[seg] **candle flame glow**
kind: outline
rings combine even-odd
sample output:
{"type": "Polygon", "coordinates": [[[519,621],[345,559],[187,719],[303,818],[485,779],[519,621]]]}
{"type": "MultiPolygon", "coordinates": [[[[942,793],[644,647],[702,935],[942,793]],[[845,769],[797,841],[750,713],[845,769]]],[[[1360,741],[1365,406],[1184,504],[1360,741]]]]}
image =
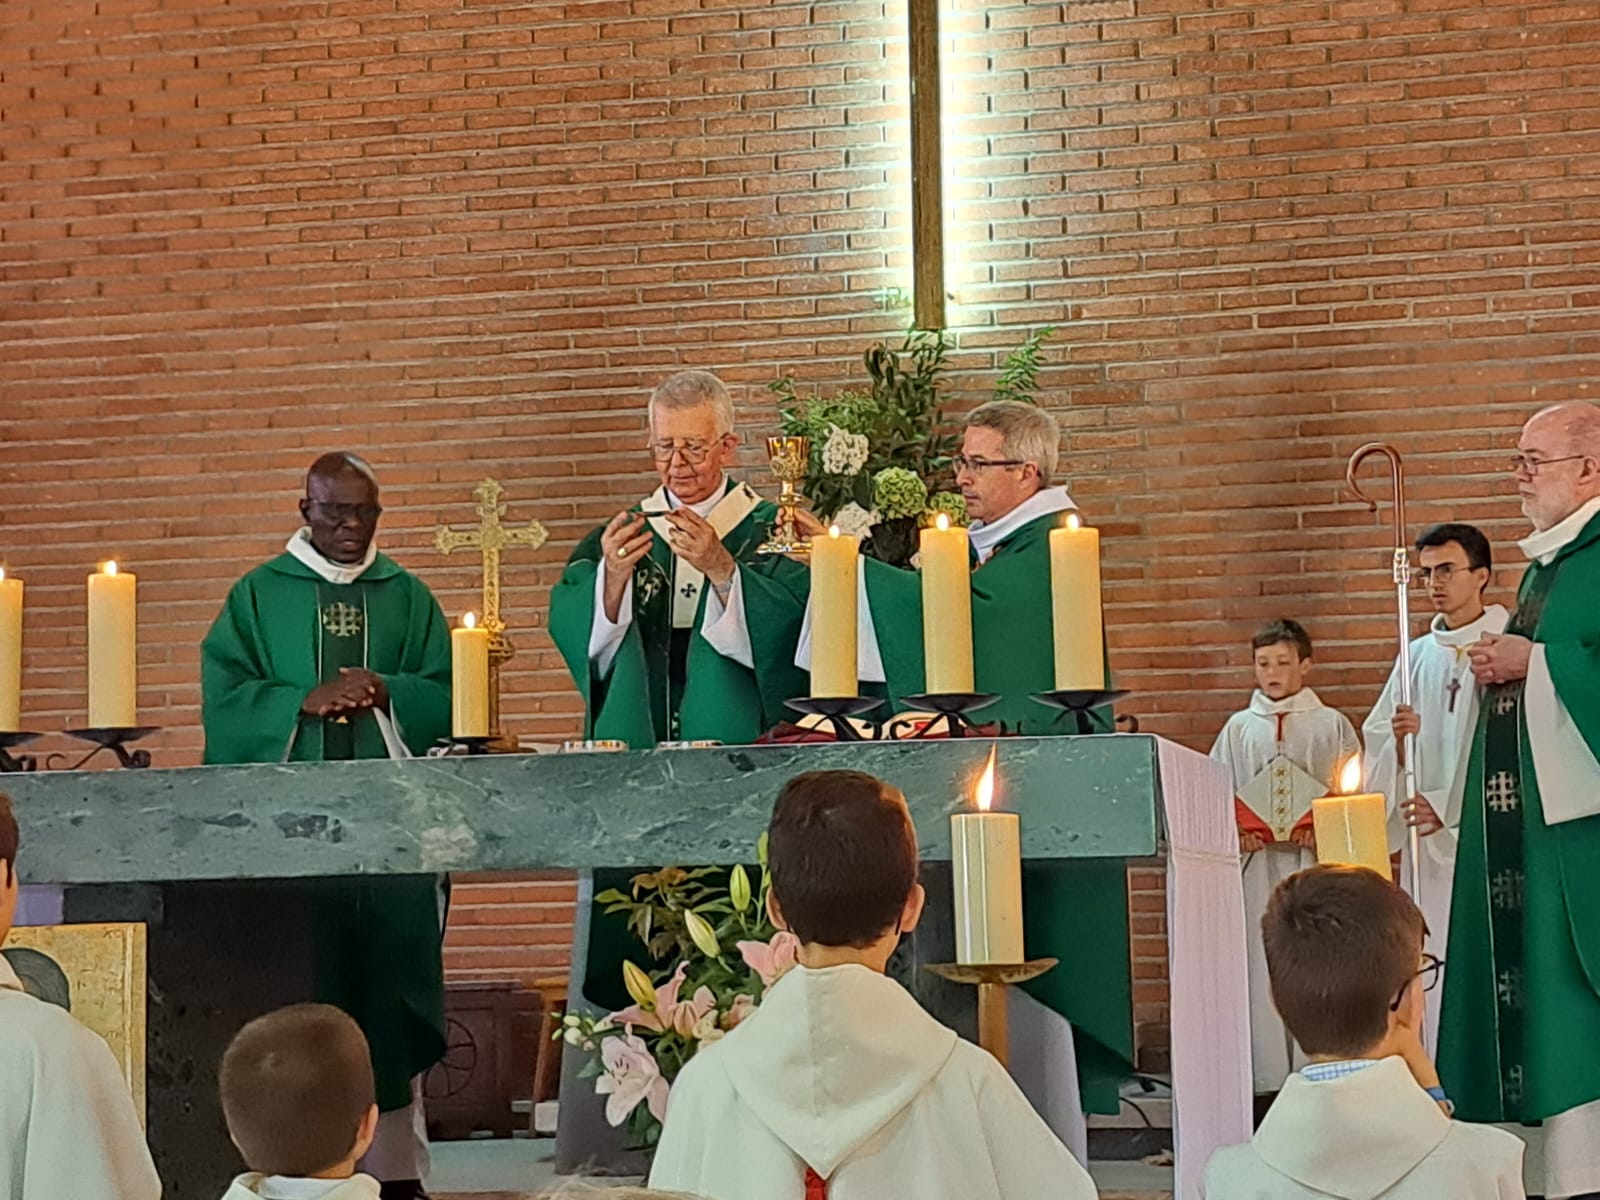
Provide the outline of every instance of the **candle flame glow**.
{"type": "Polygon", "coordinates": [[[839,526],[837,524],[830,526],[829,533],[830,537],[834,538],[838,538],[841,532],[839,526]]]}
{"type": "Polygon", "coordinates": [[[114,559],[105,563],[103,567],[103,573],[109,576],[115,576],[118,572],[118,566],[114,559]]]}
{"type": "Polygon", "coordinates": [[[1079,529],[1083,523],[1077,511],[1069,512],[1066,521],[1066,528],[1074,530],[1079,529]]]}
{"type": "Polygon", "coordinates": [[[977,783],[975,790],[975,801],[979,811],[988,812],[992,806],[995,789],[996,761],[996,747],[992,747],[984,770],[977,783]]]}
{"type": "Polygon", "coordinates": [[[1362,777],[1362,767],[1360,754],[1353,754],[1346,762],[1340,772],[1338,790],[1340,794],[1348,795],[1355,793],[1360,786],[1362,777]]]}
{"type": "Polygon", "coordinates": [[[6,574],[4,566],[0,566],[0,581],[4,581],[6,574]]]}
{"type": "Polygon", "coordinates": [[[477,624],[477,618],[474,612],[470,612],[465,613],[462,619],[463,628],[470,630],[475,628],[477,624]]]}
{"type": "Polygon", "coordinates": [[[947,514],[942,512],[937,515],[935,524],[937,529],[941,531],[947,531],[950,527],[950,520],[947,514]]]}

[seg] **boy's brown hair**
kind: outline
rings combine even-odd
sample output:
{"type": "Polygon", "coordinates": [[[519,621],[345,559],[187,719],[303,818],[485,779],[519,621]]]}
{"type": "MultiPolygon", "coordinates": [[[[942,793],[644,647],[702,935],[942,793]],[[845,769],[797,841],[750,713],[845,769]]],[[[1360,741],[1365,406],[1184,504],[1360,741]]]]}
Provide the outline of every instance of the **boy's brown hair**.
{"type": "Polygon", "coordinates": [[[1260,627],[1252,637],[1252,652],[1282,643],[1295,645],[1301,662],[1313,658],[1313,646],[1309,634],[1299,622],[1288,618],[1279,618],[1260,627]]]}
{"type": "Polygon", "coordinates": [[[1398,996],[1417,975],[1427,929],[1424,918],[1412,900],[1389,880],[1364,867],[1318,866],[1294,874],[1279,884],[1270,898],[1261,926],[1273,1002],[1289,1031],[1308,1055],[1358,1056],[1374,1047],[1388,1033],[1388,1018],[1398,996]]]}
{"type": "Polygon", "coordinates": [[[302,1178],[335,1168],[352,1154],[363,1122],[375,1102],[375,1086],[368,1045],[359,1025],[341,1010],[327,1005],[299,1004],[277,1011],[248,1023],[229,1045],[222,1063],[220,1085],[222,1104],[229,1132],[250,1170],[264,1174],[302,1178]]]}
{"type": "Polygon", "coordinates": [[[876,777],[857,771],[815,771],[793,777],[780,792],[769,827],[769,864],[773,888],[787,925],[801,942],[839,947],[867,948],[895,927],[918,880],[918,851],[915,832],[903,795],[876,777]]]}
{"type": "Polygon", "coordinates": [[[7,880],[16,873],[16,863],[20,842],[20,832],[9,796],[0,791],[0,861],[6,865],[7,874],[0,879],[7,880]]]}

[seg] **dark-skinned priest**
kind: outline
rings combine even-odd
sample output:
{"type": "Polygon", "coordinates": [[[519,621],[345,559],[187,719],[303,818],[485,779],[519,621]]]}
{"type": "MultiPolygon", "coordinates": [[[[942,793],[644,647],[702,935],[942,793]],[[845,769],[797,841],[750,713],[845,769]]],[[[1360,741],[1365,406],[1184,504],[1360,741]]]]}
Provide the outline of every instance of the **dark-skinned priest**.
{"type": "MultiPolygon", "coordinates": [[[[444,615],[425,583],[376,550],[375,535],[382,510],[378,482],[370,466],[351,453],[320,456],[310,469],[299,511],[304,522],[282,553],[236,583],[201,648],[206,763],[310,762],[418,756],[450,730],[451,651],[444,615]]],[[[421,1197],[428,1153],[417,1080],[444,1052],[440,891],[434,877],[394,877],[317,881],[315,888],[315,999],[341,1007],[360,1023],[370,1043],[382,1114],[377,1141],[363,1168],[381,1181],[385,1200],[421,1197]]]]}
{"type": "Polygon", "coordinates": [[[665,379],[650,397],[648,447],[660,487],[579,542],[551,596],[549,629],[584,700],[589,738],[621,740],[638,749],[669,740],[712,740],[734,745],[751,743],[785,717],[784,700],[805,694],[805,677],[792,663],[809,583],[806,568],[786,558],[756,553],[768,538],[778,509],[726,474],[738,444],[731,396],[710,372],[685,371],[665,379]]]}
{"type": "MultiPolygon", "coordinates": [[[[973,717],[1028,735],[1110,732],[1111,713],[1103,709],[1079,716],[1041,705],[1030,697],[1055,688],[1049,533],[1077,508],[1066,488],[1055,483],[1060,443],[1060,426],[1049,412],[1029,403],[997,400],[974,409],[966,419],[955,475],[970,517],[971,593],[975,688],[1001,698],[973,717]]],[[[1060,864],[1024,864],[1029,958],[1056,956],[1074,967],[1049,973],[1026,989],[1039,1005],[1013,993],[1013,1020],[1018,1040],[1035,1042],[1035,1052],[1015,1055],[1019,1080],[1067,1145],[1083,1148],[1082,1114],[1061,1100],[1060,1081],[1072,1060],[1050,1067],[1049,1047],[1075,1046],[1083,1107],[1095,1112],[1117,1112],[1119,1083],[1131,1072],[1133,1041],[1126,875],[1121,862],[1084,860],[1060,864]]],[[[926,691],[920,574],[863,556],[862,571],[867,604],[860,613],[858,676],[865,682],[883,684],[895,710],[909,708],[902,698],[926,691]]],[[[809,627],[797,659],[809,665],[809,627]]]]}
{"type": "Polygon", "coordinates": [[[1518,545],[1530,562],[1518,592],[1516,611],[1503,634],[1487,634],[1467,650],[1474,674],[1485,689],[1463,795],[1439,1050],[1440,1074],[1460,1117],[1471,1121],[1516,1123],[1529,1144],[1529,1168],[1547,1198],[1600,1197],[1600,605],[1600,407],[1570,401],[1538,412],[1527,421],[1509,463],[1531,531],[1518,545]]]}

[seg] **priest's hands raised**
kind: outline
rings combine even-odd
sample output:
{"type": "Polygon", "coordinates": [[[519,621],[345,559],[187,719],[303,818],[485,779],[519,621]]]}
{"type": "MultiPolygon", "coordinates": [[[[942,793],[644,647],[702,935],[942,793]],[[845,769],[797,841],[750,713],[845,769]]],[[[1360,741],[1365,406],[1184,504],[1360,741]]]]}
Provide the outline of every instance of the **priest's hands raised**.
{"type": "Polygon", "coordinates": [[[614,516],[602,532],[601,542],[604,577],[604,603],[607,619],[613,623],[618,620],[622,600],[637,564],[646,557],[653,543],[653,534],[643,515],[636,512],[623,511],[614,516]]]}
{"type": "Polygon", "coordinates": [[[737,570],[737,564],[712,525],[692,509],[680,508],[668,514],[665,519],[671,527],[668,537],[670,547],[675,554],[699,570],[717,587],[725,587],[731,582],[737,570]]]}
{"type": "Polygon", "coordinates": [[[1527,675],[1534,643],[1525,637],[1507,634],[1498,635],[1486,634],[1478,642],[1467,649],[1474,677],[1482,684],[1498,684],[1523,680],[1527,675]]]}

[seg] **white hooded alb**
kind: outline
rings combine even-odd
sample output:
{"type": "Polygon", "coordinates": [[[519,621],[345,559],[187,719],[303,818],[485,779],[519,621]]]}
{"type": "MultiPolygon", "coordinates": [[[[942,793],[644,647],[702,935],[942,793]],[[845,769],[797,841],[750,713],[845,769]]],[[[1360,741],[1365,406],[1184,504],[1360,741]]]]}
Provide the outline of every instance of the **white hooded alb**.
{"type": "Polygon", "coordinates": [[[1416,1082],[1402,1059],[1393,1056],[1344,1077],[1314,1082],[1297,1073],[1289,1077],[1251,1142],[1218,1150],[1207,1165],[1203,1200],[1523,1200],[1522,1142],[1502,1129],[1451,1121],[1416,1082]]]}
{"type": "Polygon", "coordinates": [[[237,1178],[222,1200],[379,1200],[381,1190],[378,1181],[367,1175],[359,1174],[345,1180],[327,1180],[246,1174],[237,1178]]]}
{"type": "Polygon", "coordinates": [[[0,1200],[159,1200],[162,1189],[143,1136],[128,1085],[106,1043],[62,1009],[25,993],[10,965],[0,957],[0,1116],[0,1200]]]}
{"type": "Polygon", "coordinates": [[[652,1187],[688,1192],[712,1200],[803,1200],[807,1167],[827,1181],[827,1200],[879,1200],[894,1195],[926,1200],[1092,1200],[1097,1192],[1087,1173],[1045,1125],[998,1062],[930,1017],[899,984],[862,966],[847,965],[819,970],[796,967],[773,987],[758,1010],[727,1037],[701,1050],[676,1081],[650,1181],[652,1187]]]}

